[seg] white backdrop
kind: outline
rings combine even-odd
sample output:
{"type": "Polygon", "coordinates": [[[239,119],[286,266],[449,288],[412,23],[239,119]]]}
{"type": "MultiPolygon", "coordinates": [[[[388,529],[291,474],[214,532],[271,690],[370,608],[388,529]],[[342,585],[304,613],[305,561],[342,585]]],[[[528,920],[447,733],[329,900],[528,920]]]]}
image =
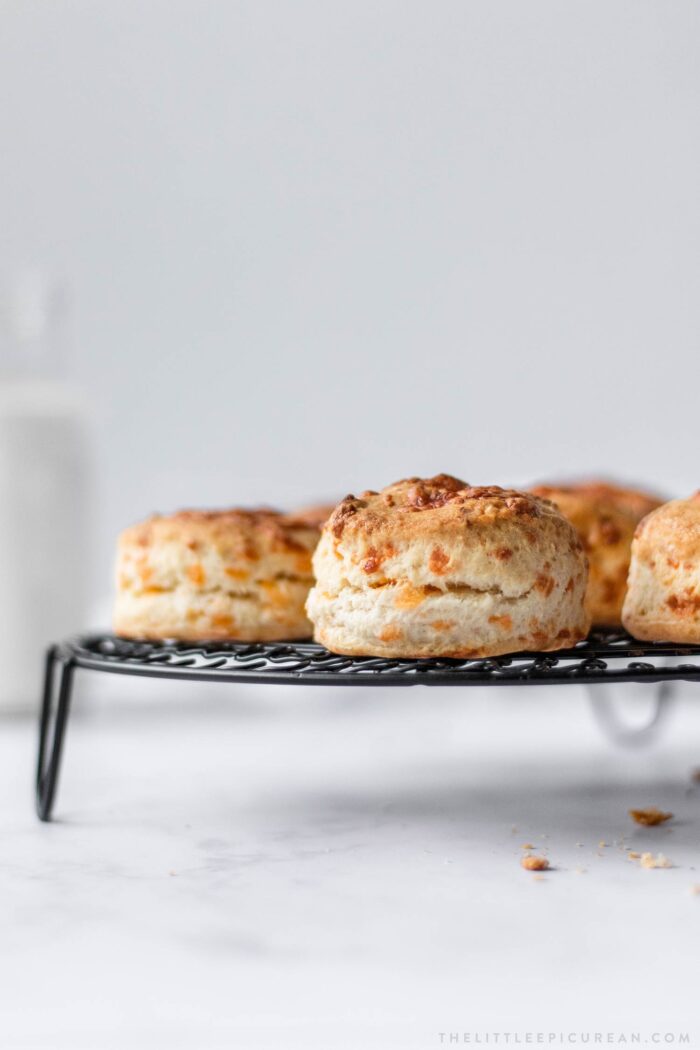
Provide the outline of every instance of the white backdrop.
{"type": "Polygon", "coordinates": [[[71,286],[74,302],[73,371],[92,401],[97,462],[102,466],[98,507],[98,577],[104,581],[117,529],[147,512],[188,504],[266,501],[283,504],[387,483],[409,473],[453,471],[473,482],[522,482],[552,474],[605,471],[681,491],[699,484],[691,456],[697,446],[697,370],[700,317],[700,7],[696,2],[495,0],[422,2],[224,2],[188,0],[4,0],[0,5],[0,267],[40,263],[71,286]]]}

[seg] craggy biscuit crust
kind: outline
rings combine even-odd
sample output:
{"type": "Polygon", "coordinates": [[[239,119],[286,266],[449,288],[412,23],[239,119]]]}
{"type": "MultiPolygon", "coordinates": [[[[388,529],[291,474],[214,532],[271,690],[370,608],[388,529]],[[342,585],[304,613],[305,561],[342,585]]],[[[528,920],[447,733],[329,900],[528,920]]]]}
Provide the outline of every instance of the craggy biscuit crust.
{"type": "Polygon", "coordinates": [[[318,539],[318,529],[297,517],[270,510],[233,510],[217,511],[184,511],[168,516],[155,516],[124,531],[119,538],[116,572],[115,632],[122,636],[155,639],[260,641],[309,637],[312,628],[304,613],[304,603],[312,583],[311,556],[318,539]]]}
{"type": "Polygon", "coordinates": [[[643,519],[638,527],[633,544],[628,586],[622,617],[625,628],[639,640],[700,643],[700,492],[690,498],[670,501],[643,519]]]}
{"type": "Polygon", "coordinates": [[[646,514],[660,505],[660,501],[645,493],[604,482],[592,481],[566,485],[540,485],[533,488],[532,492],[555,503],[577,530],[589,560],[589,578],[586,601],[594,625],[604,627],[620,627],[622,608],[626,590],[632,541],[637,523],[646,514]]]}
{"type": "Polygon", "coordinates": [[[408,478],[382,490],[344,498],[326,523],[313,562],[317,581],[306,604],[317,640],[333,651],[353,655],[479,657],[522,650],[563,648],[584,637],[590,624],[583,605],[587,574],[586,560],[577,533],[553,505],[530,494],[494,487],[474,487],[443,473],[431,479],[408,478]]]}
{"type": "Polygon", "coordinates": [[[641,490],[623,486],[604,480],[590,480],[580,482],[574,487],[580,492],[586,493],[593,498],[603,499],[614,504],[620,508],[629,512],[637,522],[664,503],[664,499],[657,495],[641,490]]]}

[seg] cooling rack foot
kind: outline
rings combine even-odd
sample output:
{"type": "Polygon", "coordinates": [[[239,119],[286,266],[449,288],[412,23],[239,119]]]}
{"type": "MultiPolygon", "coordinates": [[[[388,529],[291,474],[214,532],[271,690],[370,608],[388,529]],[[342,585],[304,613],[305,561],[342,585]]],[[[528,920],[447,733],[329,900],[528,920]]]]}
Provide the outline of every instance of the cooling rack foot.
{"type": "Polygon", "coordinates": [[[43,693],[40,717],[39,742],[36,781],[36,809],[41,821],[50,821],[57,787],[62,749],[69,713],[75,665],[72,659],[63,657],[56,646],[49,648],[46,656],[43,693]]]}
{"type": "Polygon", "coordinates": [[[605,735],[612,743],[625,747],[641,747],[650,744],[657,736],[662,723],[668,715],[673,697],[673,683],[669,681],[657,683],[653,697],[653,704],[647,721],[642,724],[629,724],[621,710],[615,705],[615,697],[604,687],[589,686],[590,704],[597,722],[605,735]]]}

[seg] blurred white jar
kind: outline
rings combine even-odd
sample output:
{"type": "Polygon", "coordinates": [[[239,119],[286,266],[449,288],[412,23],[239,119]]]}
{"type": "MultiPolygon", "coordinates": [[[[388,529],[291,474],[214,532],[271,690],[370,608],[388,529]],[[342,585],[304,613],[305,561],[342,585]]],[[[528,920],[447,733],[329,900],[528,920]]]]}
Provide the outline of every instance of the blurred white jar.
{"type": "Polygon", "coordinates": [[[31,271],[0,287],[0,712],[35,712],[38,708],[43,656],[46,646],[85,625],[86,580],[89,562],[87,430],[85,408],[79,392],[62,376],[65,327],[65,304],[56,290],[39,272],[31,271]]]}

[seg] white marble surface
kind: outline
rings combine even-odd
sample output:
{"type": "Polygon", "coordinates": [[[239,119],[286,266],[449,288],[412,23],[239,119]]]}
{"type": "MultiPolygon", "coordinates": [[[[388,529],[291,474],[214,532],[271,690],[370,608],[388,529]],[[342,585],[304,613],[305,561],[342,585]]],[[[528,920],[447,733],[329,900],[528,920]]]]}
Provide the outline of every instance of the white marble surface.
{"type": "Polygon", "coordinates": [[[690,789],[689,771],[700,764],[700,696],[685,690],[659,742],[646,751],[621,753],[600,737],[581,690],[341,690],[152,684],[83,675],[69,737],[55,823],[39,825],[30,808],[35,726],[11,721],[0,723],[1,862],[0,869],[2,1050],[99,1050],[103,1048],[430,1048],[447,1045],[439,1033],[494,1033],[561,1032],[690,1033],[690,1045],[700,1045],[697,1000],[700,899],[690,888],[700,881],[700,788],[690,789]],[[614,844],[623,835],[634,850],[662,850],[675,865],[670,870],[641,870],[614,844]],[[653,802],[677,816],[667,828],[633,828],[627,809],[653,802]],[[523,842],[546,848],[554,869],[538,880],[518,865],[523,842]]]}

